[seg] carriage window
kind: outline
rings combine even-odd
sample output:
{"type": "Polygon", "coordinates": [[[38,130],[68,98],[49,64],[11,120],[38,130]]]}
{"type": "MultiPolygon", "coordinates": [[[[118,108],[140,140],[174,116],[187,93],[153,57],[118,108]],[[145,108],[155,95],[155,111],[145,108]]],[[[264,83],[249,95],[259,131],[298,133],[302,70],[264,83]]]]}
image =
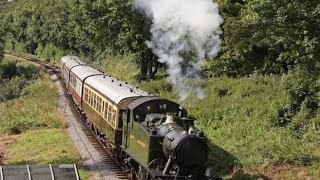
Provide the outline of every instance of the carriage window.
{"type": "Polygon", "coordinates": [[[96,109],[96,94],[93,94],[93,108],[96,109]]]}
{"type": "Polygon", "coordinates": [[[165,102],[164,104],[159,104],[159,109],[162,111],[166,110],[167,106],[165,102]]]}
{"type": "Polygon", "coordinates": [[[69,80],[68,75],[68,71],[65,67],[65,79],[69,80]]]}
{"type": "Polygon", "coordinates": [[[108,110],[108,103],[105,103],[104,112],[104,119],[107,120],[108,110]]]}
{"type": "Polygon", "coordinates": [[[109,124],[111,124],[110,121],[111,123],[112,109],[111,105],[109,105],[108,112],[108,119],[107,120],[109,124]]]}
{"type": "Polygon", "coordinates": [[[75,90],[76,86],[76,82],[75,78],[73,74],[71,74],[70,79],[70,83],[71,85],[75,90]]]}
{"type": "Polygon", "coordinates": [[[116,120],[116,111],[117,110],[113,109],[112,114],[112,126],[115,127],[115,126],[116,122],[115,124],[116,120]]]}
{"type": "Polygon", "coordinates": [[[68,72],[65,66],[64,65],[63,71],[64,79],[67,79],[67,72],[68,72]]]}
{"type": "Polygon", "coordinates": [[[84,101],[87,102],[89,101],[88,89],[86,88],[85,87],[84,97],[84,101]]]}
{"type": "Polygon", "coordinates": [[[81,83],[77,78],[76,81],[76,87],[77,85],[76,90],[78,93],[79,94],[81,94],[81,83]]]}
{"type": "Polygon", "coordinates": [[[93,104],[93,98],[92,100],[93,96],[92,98],[92,92],[93,91],[89,90],[89,105],[92,106],[93,104]]]}
{"type": "Polygon", "coordinates": [[[101,111],[101,101],[102,101],[100,97],[98,95],[97,97],[97,110],[100,115],[101,111]]]}
{"type": "Polygon", "coordinates": [[[101,116],[104,117],[104,111],[105,107],[104,109],[105,105],[105,103],[102,99],[101,102],[102,105],[101,110],[101,116]]]}
{"type": "Polygon", "coordinates": [[[70,85],[73,86],[73,77],[74,76],[70,75],[70,85]]]}

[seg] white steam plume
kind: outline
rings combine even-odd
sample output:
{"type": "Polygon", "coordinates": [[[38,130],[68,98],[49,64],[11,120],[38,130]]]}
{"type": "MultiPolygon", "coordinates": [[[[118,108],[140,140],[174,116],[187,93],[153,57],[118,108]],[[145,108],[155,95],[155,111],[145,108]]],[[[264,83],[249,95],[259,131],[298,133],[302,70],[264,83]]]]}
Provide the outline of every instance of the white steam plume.
{"type": "Polygon", "coordinates": [[[212,59],[217,55],[221,43],[220,34],[223,34],[219,26],[223,23],[223,19],[219,14],[218,5],[212,2],[212,0],[134,0],[134,7],[144,13],[153,20],[151,31],[152,35],[152,39],[146,43],[159,58],[159,62],[167,64],[169,77],[168,78],[169,82],[173,85],[174,89],[178,94],[181,101],[185,100],[191,93],[195,93],[200,98],[204,98],[204,93],[200,88],[193,86],[188,83],[188,78],[199,78],[197,71],[203,64],[205,58],[212,59]]]}

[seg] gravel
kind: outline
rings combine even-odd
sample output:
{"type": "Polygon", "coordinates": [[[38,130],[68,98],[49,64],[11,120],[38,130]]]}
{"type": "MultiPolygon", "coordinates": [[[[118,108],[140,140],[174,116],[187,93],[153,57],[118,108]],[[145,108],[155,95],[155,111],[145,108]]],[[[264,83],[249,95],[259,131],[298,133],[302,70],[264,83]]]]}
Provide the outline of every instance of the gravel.
{"type": "Polygon", "coordinates": [[[56,68],[55,71],[50,69],[47,70],[51,80],[57,88],[58,92],[59,100],[59,107],[63,110],[66,123],[67,123],[67,131],[80,155],[81,158],[84,164],[88,169],[90,174],[90,180],[101,180],[99,179],[108,180],[113,180],[118,179],[115,174],[110,168],[108,164],[104,162],[101,156],[98,151],[94,148],[92,144],[82,130],[81,126],[79,119],[80,118],[74,108],[74,107],[66,90],[64,87],[64,84],[59,74],[54,72],[60,72],[60,69],[56,68]]]}

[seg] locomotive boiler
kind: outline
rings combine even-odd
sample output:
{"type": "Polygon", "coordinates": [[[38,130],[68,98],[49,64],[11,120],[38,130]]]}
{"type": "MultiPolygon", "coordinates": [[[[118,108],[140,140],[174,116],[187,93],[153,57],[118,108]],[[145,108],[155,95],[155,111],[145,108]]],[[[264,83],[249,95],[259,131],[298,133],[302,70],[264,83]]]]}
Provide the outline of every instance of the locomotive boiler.
{"type": "Polygon", "coordinates": [[[151,94],[127,83],[115,78],[80,61],[79,57],[71,56],[66,56],[61,59],[61,66],[62,76],[65,82],[66,86],[79,110],[83,112],[87,119],[87,124],[104,143],[110,142],[115,156],[120,160],[125,168],[130,172],[132,179],[210,179],[205,173],[207,168],[208,152],[207,139],[202,131],[201,131],[194,126],[194,120],[187,117],[187,111],[178,104],[168,100],[151,94]]]}

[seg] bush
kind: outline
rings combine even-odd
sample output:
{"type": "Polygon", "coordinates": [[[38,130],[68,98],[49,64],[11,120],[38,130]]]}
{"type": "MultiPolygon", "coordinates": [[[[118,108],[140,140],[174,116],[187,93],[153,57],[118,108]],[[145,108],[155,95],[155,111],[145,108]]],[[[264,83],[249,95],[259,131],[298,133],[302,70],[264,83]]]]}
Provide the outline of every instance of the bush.
{"type": "Polygon", "coordinates": [[[63,120],[63,116],[61,111],[59,110],[58,105],[56,91],[55,87],[51,83],[47,78],[42,79],[38,79],[33,81],[33,83],[26,87],[20,92],[23,96],[10,102],[3,103],[2,106],[0,103],[0,112],[2,112],[2,116],[0,118],[0,134],[9,134],[23,132],[27,130],[35,129],[50,128],[58,128],[65,127],[63,120]]]}
{"type": "Polygon", "coordinates": [[[138,74],[138,68],[135,62],[136,60],[136,55],[134,54],[130,54],[113,56],[104,54],[102,54],[98,59],[98,60],[94,62],[94,66],[102,70],[107,74],[109,74],[116,78],[118,78],[123,81],[126,81],[133,84],[135,79],[138,74]]]}
{"type": "Polygon", "coordinates": [[[37,47],[36,52],[37,56],[42,59],[48,62],[48,61],[53,60],[55,62],[59,63],[62,56],[66,55],[66,52],[56,46],[52,44],[48,44],[44,45],[41,44],[37,47]]]}
{"type": "Polygon", "coordinates": [[[17,62],[15,61],[7,61],[9,62],[4,62],[0,64],[0,75],[1,79],[10,79],[15,76],[19,75],[19,70],[17,66],[17,62]]]}
{"type": "Polygon", "coordinates": [[[3,102],[14,99],[20,96],[22,92],[22,89],[27,86],[30,82],[31,81],[38,77],[40,72],[39,68],[37,68],[33,66],[24,64],[25,63],[19,63],[16,61],[3,61],[0,65],[0,79],[1,77],[0,84],[1,88],[0,89],[0,102],[3,102]]]}
{"type": "Polygon", "coordinates": [[[20,96],[21,94],[22,89],[24,88],[27,82],[27,80],[23,77],[15,77],[9,80],[3,81],[0,85],[1,86],[0,91],[0,102],[3,102],[14,99],[20,96]]]}

